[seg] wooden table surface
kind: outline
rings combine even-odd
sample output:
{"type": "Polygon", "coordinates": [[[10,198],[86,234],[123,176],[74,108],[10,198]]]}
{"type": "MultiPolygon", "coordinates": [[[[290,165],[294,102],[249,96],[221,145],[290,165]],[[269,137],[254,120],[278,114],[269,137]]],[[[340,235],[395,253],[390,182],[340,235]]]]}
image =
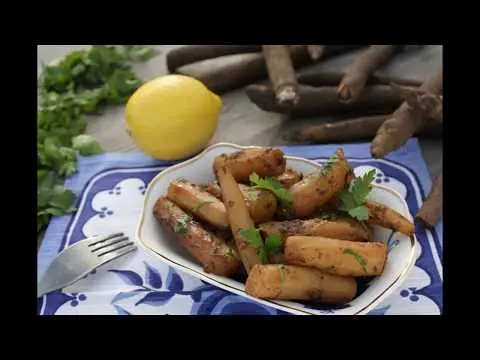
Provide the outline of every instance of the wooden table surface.
{"type": "MultiPolygon", "coordinates": [[[[251,145],[272,146],[289,144],[281,137],[301,124],[323,122],[326,118],[314,118],[298,120],[289,120],[278,114],[263,112],[248,100],[242,89],[223,95],[223,105],[219,127],[212,143],[223,141],[236,143],[242,145],[251,145]]],[[[107,152],[120,152],[139,151],[125,131],[124,108],[119,106],[107,109],[101,116],[93,117],[89,120],[87,132],[95,137],[107,152]]],[[[379,74],[392,75],[418,80],[422,80],[437,68],[442,62],[443,50],[441,45],[428,45],[420,49],[416,48],[405,52],[397,56],[379,74]]],[[[135,71],[142,79],[147,80],[167,73],[165,56],[168,51],[182,45],[152,45],[160,52],[158,56],[146,63],[140,64],[135,67],[135,71]]],[[[441,170],[442,158],[442,141],[422,140],[421,144],[424,157],[431,174],[435,175],[441,170]]],[[[37,59],[39,70],[41,62],[48,63],[60,58],[71,51],[88,47],[90,45],[39,45],[37,59]]],[[[313,67],[326,70],[343,70],[356,54],[355,52],[317,64],[313,67]]],[[[250,55],[234,55],[221,60],[209,60],[195,66],[192,71],[207,71],[228,61],[235,61],[237,57],[250,55]]]]}

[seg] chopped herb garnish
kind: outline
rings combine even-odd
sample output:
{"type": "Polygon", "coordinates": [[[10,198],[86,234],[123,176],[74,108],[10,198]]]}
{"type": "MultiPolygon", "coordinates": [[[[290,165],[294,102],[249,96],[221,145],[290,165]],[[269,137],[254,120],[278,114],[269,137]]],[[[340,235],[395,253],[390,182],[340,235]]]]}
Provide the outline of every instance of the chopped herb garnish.
{"type": "Polygon", "coordinates": [[[369,216],[368,208],[364,205],[367,197],[372,189],[371,183],[374,179],[376,171],[373,168],[362,177],[358,177],[352,181],[348,189],[344,189],[339,196],[341,203],[339,210],[346,212],[353,218],[362,221],[368,220],[369,216]]]}
{"type": "Polygon", "coordinates": [[[292,193],[283,187],[283,185],[280,181],[270,178],[262,178],[255,173],[252,173],[249,178],[251,183],[255,185],[256,188],[261,188],[272,192],[279,200],[283,205],[288,207],[292,205],[294,199],[292,193]]]}
{"type": "Polygon", "coordinates": [[[257,254],[259,257],[262,263],[266,263],[267,259],[264,244],[260,233],[258,229],[252,228],[250,229],[241,229],[240,234],[244,237],[246,241],[249,245],[257,250],[257,254]]]}
{"type": "Polygon", "coordinates": [[[367,273],[368,269],[367,268],[367,263],[365,259],[359,254],[353,250],[351,249],[344,249],[343,252],[344,254],[348,254],[354,256],[357,261],[362,267],[365,273],[367,273]]]}
{"type": "Polygon", "coordinates": [[[283,247],[283,241],[281,236],[276,234],[270,234],[272,235],[268,235],[265,241],[265,249],[267,253],[267,254],[271,254],[281,252],[283,247]]]}
{"type": "Polygon", "coordinates": [[[285,271],[285,265],[281,265],[279,266],[280,276],[280,285],[282,286],[284,285],[286,276],[285,271]]]}
{"type": "Polygon", "coordinates": [[[268,257],[271,254],[276,253],[282,251],[283,243],[281,236],[277,235],[269,235],[264,244],[260,231],[255,228],[245,230],[241,230],[241,235],[245,238],[249,245],[256,249],[258,255],[262,261],[262,263],[267,263],[268,257]]]}
{"type": "Polygon", "coordinates": [[[191,219],[190,217],[184,217],[176,222],[175,224],[174,231],[177,234],[183,234],[187,232],[188,231],[188,227],[190,223],[191,219]]]}

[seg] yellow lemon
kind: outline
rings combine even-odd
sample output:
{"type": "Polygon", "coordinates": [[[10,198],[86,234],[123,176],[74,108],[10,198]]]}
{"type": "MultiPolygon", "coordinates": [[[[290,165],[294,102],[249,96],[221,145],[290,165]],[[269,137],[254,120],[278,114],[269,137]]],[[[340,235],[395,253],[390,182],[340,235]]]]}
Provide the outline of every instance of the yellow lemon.
{"type": "Polygon", "coordinates": [[[127,129],[137,146],[150,156],[162,160],[177,160],[186,158],[202,150],[209,142],[215,133],[217,128],[222,104],[221,99],[207,88],[203,83],[191,77],[180,75],[167,75],[159,77],[144,84],[131,96],[126,105],[126,123],[127,129]]]}

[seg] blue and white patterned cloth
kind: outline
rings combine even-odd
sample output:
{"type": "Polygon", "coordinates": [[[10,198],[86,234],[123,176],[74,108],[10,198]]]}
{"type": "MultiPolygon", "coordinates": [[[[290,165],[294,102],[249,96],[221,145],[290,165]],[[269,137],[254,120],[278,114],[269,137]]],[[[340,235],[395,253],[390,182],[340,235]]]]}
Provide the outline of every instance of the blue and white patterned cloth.
{"type": "MultiPolygon", "coordinates": [[[[48,294],[38,300],[38,313],[42,315],[63,314],[118,314],[123,315],[146,314],[170,315],[205,314],[251,315],[258,314],[284,315],[285,313],[220,289],[171,268],[155,257],[140,249],[134,253],[96,270],[77,283],[65,289],[48,294]]],[[[88,236],[122,231],[133,238],[147,185],[154,176],[172,164],[156,161],[141,154],[106,154],[79,159],[77,174],[67,180],[66,185],[74,190],[78,197],[76,213],[53,219],[47,231],[38,255],[38,278],[42,276],[48,265],[60,250],[88,236]]],[[[417,225],[417,237],[420,244],[416,264],[409,277],[393,294],[370,313],[375,315],[392,314],[441,314],[443,306],[442,244],[443,243],[441,221],[433,232],[417,225]]],[[[376,182],[392,187],[405,197],[412,214],[417,212],[431,185],[431,181],[416,139],[411,139],[405,146],[383,160],[370,159],[369,144],[341,145],[353,166],[377,169],[376,182]]],[[[322,146],[305,146],[281,147],[286,154],[324,162],[335,150],[337,145],[322,146]]]]}

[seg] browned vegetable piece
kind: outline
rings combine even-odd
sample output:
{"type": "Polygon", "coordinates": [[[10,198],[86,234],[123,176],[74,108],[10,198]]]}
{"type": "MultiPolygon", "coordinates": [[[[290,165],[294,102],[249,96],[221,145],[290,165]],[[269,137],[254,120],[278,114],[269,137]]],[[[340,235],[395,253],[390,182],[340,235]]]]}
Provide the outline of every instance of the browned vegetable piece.
{"type": "MultiPolygon", "coordinates": [[[[277,235],[281,237],[284,242],[287,237],[296,235],[303,236],[321,236],[345,240],[356,241],[368,241],[372,238],[372,233],[369,227],[347,217],[329,220],[319,219],[302,220],[298,219],[286,221],[276,221],[260,224],[259,229],[265,236],[277,235]]],[[[285,261],[282,247],[282,252],[269,253],[269,262],[275,264],[284,264],[285,261]]]]}
{"type": "MultiPolygon", "coordinates": [[[[238,184],[242,193],[251,218],[254,223],[261,223],[269,221],[274,217],[277,207],[277,199],[270,191],[241,184],[238,184]]],[[[221,189],[217,182],[212,182],[202,185],[202,189],[219,199],[222,199],[221,189]]]]}
{"type": "Polygon", "coordinates": [[[286,165],[286,160],[282,151],[276,148],[252,148],[230,154],[224,154],[215,158],[214,165],[214,171],[226,166],[229,168],[235,180],[239,182],[248,182],[251,174],[255,172],[262,177],[271,177],[280,175],[285,171],[286,165]]]}
{"type": "Polygon", "coordinates": [[[222,200],[222,195],[220,186],[219,186],[217,181],[212,181],[207,183],[199,185],[201,189],[209,193],[218,199],[222,200]]]}
{"type": "Polygon", "coordinates": [[[219,228],[225,228],[229,227],[229,223],[225,206],[221,201],[209,193],[203,190],[194,184],[184,179],[178,179],[171,182],[168,189],[168,198],[174,202],[189,213],[219,228]]]}
{"type": "Polygon", "coordinates": [[[190,253],[199,263],[203,265],[205,272],[223,276],[229,276],[235,273],[241,264],[236,250],[214,235],[205,229],[178,206],[170,200],[165,197],[161,197],[155,204],[154,211],[155,216],[163,226],[174,232],[180,245],[190,253]]]}
{"type": "Polygon", "coordinates": [[[249,273],[252,267],[256,264],[262,263],[255,247],[251,246],[243,234],[243,231],[247,231],[254,228],[254,223],[251,219],[242,193],[229,168],[225,166],[217,169],[216,175],[222,191],[222,197],[227,209],[227,214],[234,238],[236,247],[246,271],[249,273]]]}
{"type": "Polygon", "coordinates": [[[287,264],[300,266],[313,267],[325,272],[335,275],[356,277],[373,276],[381,275],[385,265],[387,257],[387,248],[385,244],[378,242],[357,242],[333,239],[324,237],[293,236],[286,239],[285,246],[285,260],[287,264]]]}
{"type": "Polygon", "coordinates": [[[270,191],[240,184],[240,188],[242,193],[244,197],[245,203],[251,218],[254,223],[261,223],[269,221],[274,217],[277,207],[277,200],[274,194],[270,191]]]}
{"type": "Polygon", "coordinates": [[[343,240],[358,241],[369,241],[372,235],[370,229],[366,226],[357,221],[345,217],[331,220],[321,219],[316,219],[302,220],[298,219],[286,221],[276,221],[264,223],[258,226],[260,230],[267,235],[280,235],[284,240],[288,237],[297,235],[308,236],[321,236],[343,240]]]}
{"type": "Polygon", "coordinates": [[[284,188],[289,189],[296,183],[300,181],[302,181],[301,180],[303,176],[302,174],[292,169],[288,168],[287,168],[284,173],[278,176],[277,176],[273,178],[281,182],[284,188]]]}
{"type": "Polygon", "coordinates": [[[245,286],[247,294],[257,298],[283,300],[300,300],[328,304],[342,304],[351,301],[355,296],[357,292],[357,284],[355,280],[351,278],[336,276],[324,273],[316,269],[296,266],[276,265],[255,265],[250,273],[245,286]]]}
{"type": "Polygon", "coordinates": [[[294,197],[292,210],[296,217],[302,218],[311,215],[317,209],[331,200],[337,193],[343,189],[346,180],[351,168],[345,158],[343,150],[344,149],[340,148],[335,152],[337,160],[328,166],[324,166],[321,170],[309,175],[299,182],[293,185],[290,189],[294,197]]]}
{"type": "Polygon", "coordinates": [[[414,224],[399,213],[385,205],[372,201],[368,200],[365,201],[365,205],[368,209],[369,213],[369,218],[368,223],[371,225],[375,225],[386,228],[394,230],[409,236],[413,235],[415,231],[415,227],[414,224]]]}

